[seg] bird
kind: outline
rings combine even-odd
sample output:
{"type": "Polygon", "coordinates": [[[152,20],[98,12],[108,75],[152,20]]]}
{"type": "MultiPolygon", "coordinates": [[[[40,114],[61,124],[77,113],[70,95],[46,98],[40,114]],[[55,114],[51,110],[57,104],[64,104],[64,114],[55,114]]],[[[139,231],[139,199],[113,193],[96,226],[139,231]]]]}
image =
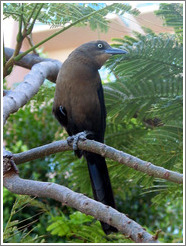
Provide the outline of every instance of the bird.
{"type": "MultiPolygon", "coordinates": [[[[127,50],[112,48],[105,40],[97,40],[95,41],[87,42],[76,48],[68,57],[64,62],[58,74],[56,82],[56,86],[52,111],[54,115],[59,122],[66,130],[69,136],[73,136],[82,132],[87,132],[87,138],[92,139],[99,142],[104,143],[104,137],[106,126],[106,110],[102,85],[99,70],[106,61],[108,59],[113,55],[126,54],[127,50]]],[[[116,208],[115,202],[112,189],[105,158],[100,155],[90,152],[75,149],[75,153],[80,159],[83,155],[87,163],[94,199],[106,205],[116,208]]],[[[101,221],[102,228],[106,235],[117,231],[117,229],[101,221]]]]}

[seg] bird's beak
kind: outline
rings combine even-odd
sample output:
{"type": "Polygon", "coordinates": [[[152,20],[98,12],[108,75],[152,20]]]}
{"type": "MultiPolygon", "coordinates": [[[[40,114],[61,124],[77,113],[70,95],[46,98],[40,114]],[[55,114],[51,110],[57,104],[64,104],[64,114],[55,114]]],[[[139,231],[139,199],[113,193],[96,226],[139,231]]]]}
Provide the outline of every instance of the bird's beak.
{"type": "Polygon", "coordinates": [[[107,49],[106,48],[105,53],[113,55],[118,54],[127,54],[128,52],[124,50],[115,48],[111,48],[111,47],[107,49]]]}

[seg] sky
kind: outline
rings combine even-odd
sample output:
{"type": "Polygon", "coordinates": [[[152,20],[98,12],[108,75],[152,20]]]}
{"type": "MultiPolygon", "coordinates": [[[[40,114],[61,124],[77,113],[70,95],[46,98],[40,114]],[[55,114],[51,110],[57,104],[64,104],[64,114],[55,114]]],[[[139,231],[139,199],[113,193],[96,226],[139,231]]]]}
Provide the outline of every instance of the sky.
{"type": "Polygon", "coordinates": [[[131,0],[130,5],[134,8],[140,9],[138,10],[143,13],[143,12],[147,12],[157,10],[159,8],[159,4],[161,3],[155,2],[147,2],[141,1],[143,2],[137,1],[132,1],[131,0]]]}

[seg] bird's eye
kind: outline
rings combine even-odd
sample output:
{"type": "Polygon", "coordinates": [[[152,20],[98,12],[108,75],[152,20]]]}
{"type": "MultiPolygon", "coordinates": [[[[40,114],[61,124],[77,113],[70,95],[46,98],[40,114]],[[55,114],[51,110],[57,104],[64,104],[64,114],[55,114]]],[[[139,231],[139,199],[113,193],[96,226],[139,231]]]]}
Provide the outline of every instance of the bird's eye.
{"type": "Polygon", "coordinates": [[[98,45],[99,50],[100,49],[104,47],[103,46],[100,42],[98,45]]]}

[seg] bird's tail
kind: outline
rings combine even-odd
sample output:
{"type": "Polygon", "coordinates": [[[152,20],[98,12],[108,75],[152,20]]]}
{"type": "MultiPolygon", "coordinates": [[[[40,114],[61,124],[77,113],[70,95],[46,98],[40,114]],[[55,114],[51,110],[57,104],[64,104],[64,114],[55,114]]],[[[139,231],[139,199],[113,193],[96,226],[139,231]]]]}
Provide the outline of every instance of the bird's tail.
{"type": "MultiPolygon", "coordinates": [[[[85,156],[85,157],[87,161],[90,178],[93,191],[94,198],[98,201],[103,203],[103,204],[111,206],[111,207],[115,208],[115,203],[112,189],[108,172],[107,166],[105,160],[105,158],[99,155],[93,153],[87,152],[86,151],[85,156]]],[[[106,234],[110,234],[112,232],[117,232],[117,229],[107,224],[108,223],[101,222],[102,227],[104,231],[106,234]]]]}

